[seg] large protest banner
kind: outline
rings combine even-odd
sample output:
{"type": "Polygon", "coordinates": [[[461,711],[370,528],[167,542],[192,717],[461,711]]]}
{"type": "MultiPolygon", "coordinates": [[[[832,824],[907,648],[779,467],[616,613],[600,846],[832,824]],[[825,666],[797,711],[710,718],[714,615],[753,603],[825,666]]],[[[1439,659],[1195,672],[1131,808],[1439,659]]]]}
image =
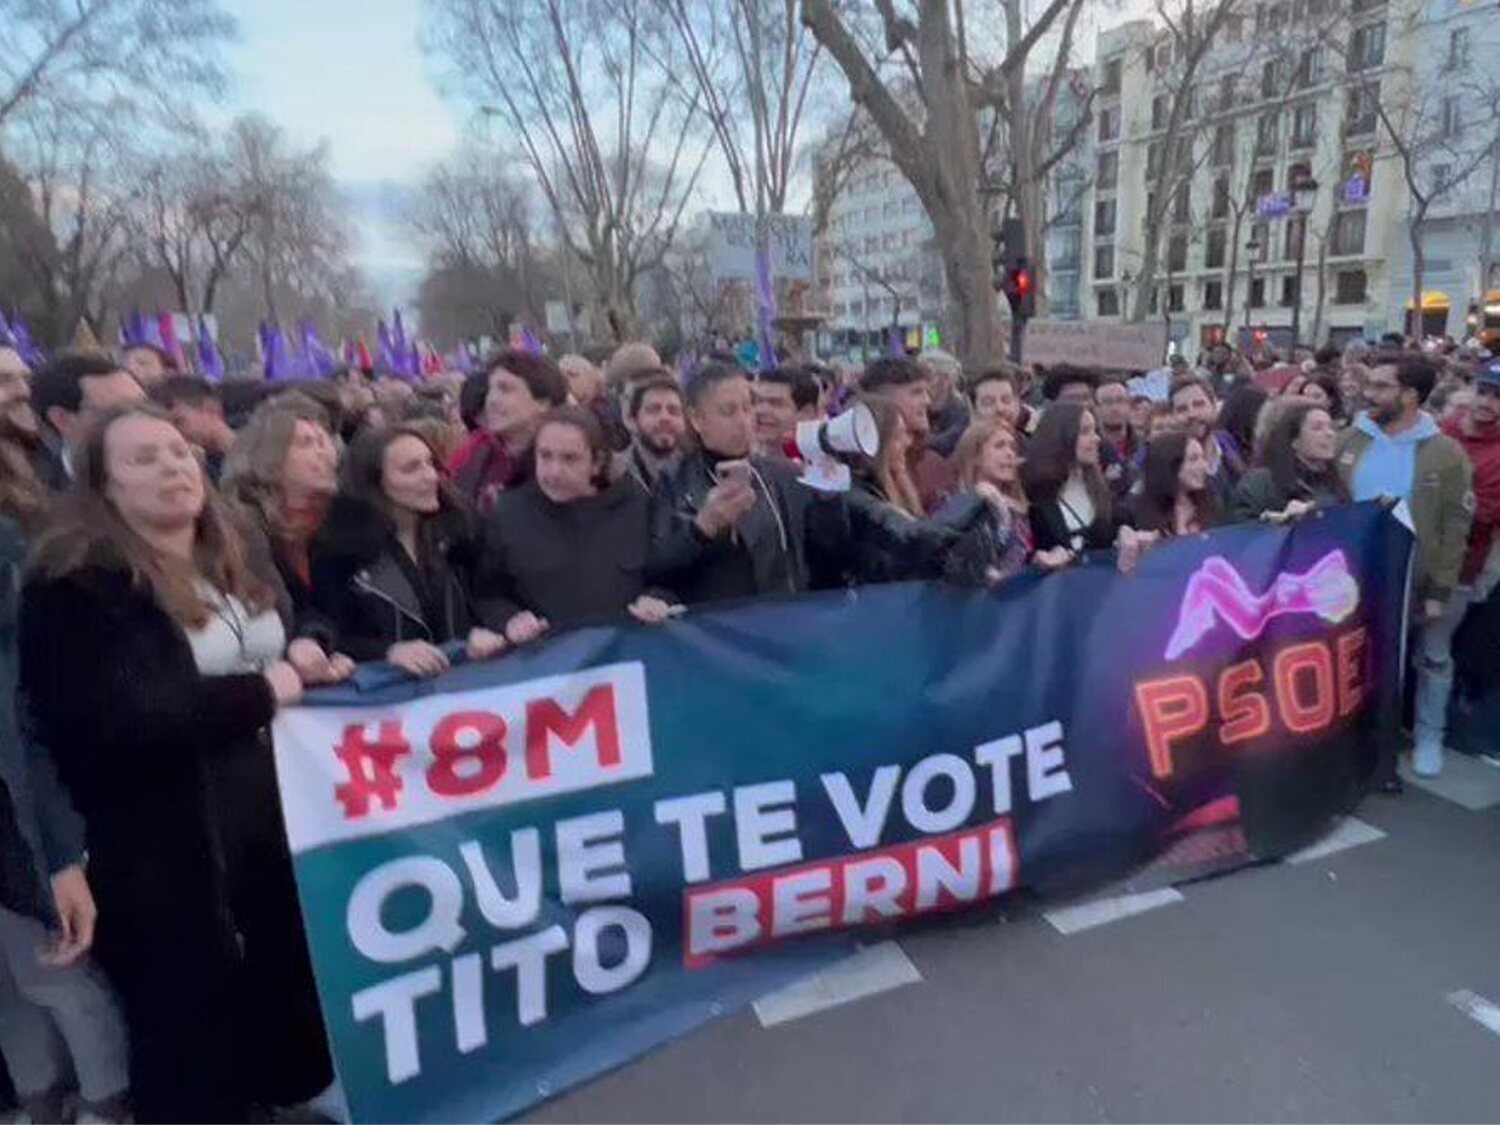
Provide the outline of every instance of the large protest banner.
{"type": "Polygon", "coordinates": [[[1289,529],[1247,524],[1158,546],[1126,577],[1103,555],[1056,576],[1023,575],[989,591],[914,584],[824,593],[697,612],[666,626],[579,629],[490,664],[459,667],[436,682],[327,693],[276,720],[276,758],[310,943],[339,1071],[356,1121],[471,1120],[502,1118],[737,1007],[849,951],[861,924],[960,916],[962,908],[1021,887],[1068,893],[1151,866],[1188,873],[1277,855],[1308,841],[1357,800],[1373,763],[1375,735],[1394,726],[1410,533],[1387,510],[1367,504],[1308,518],[1289,529]]]}

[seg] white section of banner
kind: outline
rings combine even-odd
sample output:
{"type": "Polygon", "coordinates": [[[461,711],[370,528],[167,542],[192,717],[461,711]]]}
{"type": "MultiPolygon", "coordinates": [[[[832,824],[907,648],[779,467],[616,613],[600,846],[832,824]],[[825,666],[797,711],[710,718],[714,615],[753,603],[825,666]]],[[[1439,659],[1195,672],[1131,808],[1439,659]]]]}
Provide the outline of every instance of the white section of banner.
{"type": "Polygon", "coordinates": [[[288,837],[294,854],[329,843],[391,832],[477,810],[498,807],[652,776],[653,760],[644,666],[633,661],[503,686],[432,696],[387,706],[302,707],[282,711],[273,725],[276,762],[288,837]]]}

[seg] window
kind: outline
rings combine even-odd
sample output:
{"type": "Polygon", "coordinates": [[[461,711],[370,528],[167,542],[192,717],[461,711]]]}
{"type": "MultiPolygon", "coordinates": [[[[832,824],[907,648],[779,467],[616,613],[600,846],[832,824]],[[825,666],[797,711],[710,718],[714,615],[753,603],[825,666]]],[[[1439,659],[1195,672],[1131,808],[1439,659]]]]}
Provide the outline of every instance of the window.
{"type": "Polygon", "coordinates": [[[1187,267],[1188,237],[1184,234],[1174,234],[1169,241],[1168,250],[1168,272],[1175,273],[1185,271],[1187,267]]]}
{"type": "Polygon", "coordinates": [[[1118,140],[1120,135],[1121,111],[1119,106],[1112,106],[1101,109],[1099,117],[1099,129],[1098,138],[1100,142],[1108,142],[1118,140]]]}
{"type": "Polygon", "coordinates": [[[1222,76],[1219,83],[1218,100],[1218,110],[1227,111],[1234,107],[1236,92],[1237,76],[1232,73],[1222,76]]]}
{"type": "Polygon", "coordinates": [[[1356,29],[1352,38],[1348,65],[1351,70],[1363,70],[1380,66],[1384,60],[1386,29],[1383,22],[1356,29]]]}
{"type": "Polygon", "coordinates": [[[883,218],[887,220],[898,217],[900,212],[899,204],[895,201],[889,201],[884,204],[883,209],[883,218]]]}
{"type": "Polygon", "coordinates": [[[1262,168],[1255,171],[1251,178],[1251,199],[1257,203],[1263,197],[1270,194],[1274,191],[1274,182],[1275,174],[1273,168],[1262,168]]]}
{"type": "Polygon", "coordinates": [[[1277,4],[1266,10],[1265,21],[1266,30],[1275,33],[1286,26],[1288,15],[1287,5],[1283,4],[1277,4]]]}
{"type": "Polygon", "coordinates": [[[1230,212],[1231,205],[1229,180],[1227,176],[1220,176],[1215,179],[1213,186],[1211,217],[1215,219],[1227,218],[1230,212]]]}
{"type": "Polygon", "coordinates": [[[1099,154],[1097,159],[1096,178],[1096,188],[1100,190],[1110,190],[1115,188],[1118,182],[1119,160],[1119,154],[1117,150],[1110,150],[1099,154]]]}
{"type": "Polygon", "coordinates": [[[1363,304],[1367,297],[1367,276],[1365,270],[1348,270],[1335,273],[1334,304],[1363,304]]]}
{"type": "Polygon", "coordinates": [[[1159,311],[1160,305],[1160,292],[1159,288],[1153,287],[1148,294],[1148,313],[1155,316],[1159,311]]]}
{"type": "Polygon", "coordinates": [[[1102,91],[1105,95],[1120,95],[1122,87],[1122,60],[1118,57],[1106,61],[1104,65],[1104,79],[1102,91]]]}
{"type": "Polygon", "coordinates": [[[870,235],[865,238],[864,243],[864,250],[866,253],[875,252],[879,247],[879,240],[878,236],[870,235]]]}
{"type": "Polygon", "coordinates": [[[1191,193],[1189,184],[1183,183],[1174,191],[1172,218],[1175,223],[1191,223],[1191,193]]]}
{"type": "Polygon", "coordinates": [[[1263,263],[1268,260],[1270,247],[1269,228],[1267,222],[1262,221],[1252,224],[1250,242],[1255,243],[1255,248],[1252,252],[1253,260],[1258,263],[1263,263]]]}
{"type": "Polygon", "coordinates": [[[1263,65],[1261,83],[1261,98],[1268,99],[1277,97],[1280,91],[1279,63],[1274,60],[1267,62],[1263,65]]]}
{"type": "Polygon", "coordinates": [[[1060,230],[1055,233],[1056,242],[1049,248],[1048,267],[1054,271],[1075,271],[1079,268],[1081,245],[1081,232],[1076,228],[1068,230],[1060,230]]]}
{"type": "Polygon", "coordinates": [[[1222,268],[1225,264],[1227,244],[1227,232],[1223,226],[1217,226],[1209,229],[1206,236],[1204,266],[1209,269],[1222,268]]]}
{"type": "Polygon", "coordinates": [[[882,242],[882,249],[889,251],[897,248],[898,236],[896,232],[888,232],[884,234],[882,242]]]}
{"type": "Polygon", "coordinates": [[[1116,202],[1112,199],[1096,201],[1094,213],[1094,235],[1096,239],[1111,237],[1115,234],[1116,226],[1116,202]]]}
{"type": "Polygon", "coordinates": [[[1295,107],[1294,116],[1293,133],[1291,143],[1293,149],[1305,149],[1315,147],[1316,140],[1317,106],[1314,102],[1295,107]]]}
{"type": "Polygon", "coordinates": [[[1216,127],[1211,155],[1213,166],[1222,167],[1232,164],[1234,149],[1234,124],[1223,124],[1216,127]]]}
{"type": "Polygon", "coordinates": [[[1161,93],[1153,98],[1151,109],[1151,129],[1158,130],[1165,128],[1169,117],[1169,100],[1167,95],[1161,93]]]}
{"type": "Polygon", "coordinates": [[[1210,281],[1203,284],[1202,308],[1206,310],[1223,310],[1224,286],[1222,281],[1210,281]]]}
{"type": "Polygon", "coordinates": [[[1168,290],[1168,312],[1184,312],[1184,286],[1180,284],[1172,284],[1168,290]]]}
{"type": "Polygon", "coordinates": [[[1198,86],[1188,86],[1184,92],[1183,97],[1183,108],[1182,121],[1191,122],[1196,118],[1198,110],[1198,86]]]}
{"type": "Polygon", "coordinates": [[[1172,67],[1173,57],[1173,44],[1169,41],[1156,46],[1152,59],[1152,64],[1155,70],[1164,71],[1172,67]]]}
{"type": "Polygon", "coordinates": [[[1250,308],[1263,308],[1265,304],[1265,279],[1258,277],[1251,281],[1249,286],[1248,301],[1250,308]]]}
{"type": "Polygon", "coordinates": [[[1446,138],[1457,136],[1462,128],[1462,112],[1460,99],[1455,96],[1449,96],[1444,98],[1441,108],[1440,129],[1440,135],[1446,138]]]}
{"type": "Polygon", "coordinates": [[[1451,166],[1447,164],[1437,164],[1432,167],[1431,176],[1431,196],[1435,198],[1441,196],[1446,193],[1451,185],[1451,166]]]}
{"type": "Polygon", "coordinates": [[[1363,209],[1342,211],[1335,215],[1333,227],[1331,253],[1338,255],[1358,255],[1364,253],[1366,213],[1363,209]]]}
{"type": "Polygon", "coordinates": [[[1192,163],[1192,136],[1183,136],[1176,139],[1174,170],[1181,173],[1190,171],[1192,163]]]}
{"type": "Polygon", "coordinates": [[[1119,300],[1118,293],[1113,289],[1102,289],[1097,291],[1097,315],[1103,317],[1119,315],[1119,300]]]}
{"type": "Polygon", "coordinates": [[[1451,31],[1449,36],[1448,65],[1450,69],[1463,69],[1469,65],[1470,57],[1470,33],[1468,28],[1458,28],[1451,31]]]}
{"type": "Polygon", "coordinates": [[[1239,15],[1231,15],[1224,20],[1223,31],[1228,43],[1238,43],[1242,41],[1244,36],[1244,18],[1239,15]]]}
{"type": "Polygon", "coordinates": [[[1095,279],[1106,279],[1114,277],[1115,265],[1115,250],[1113,244],[1104,244],[1094,247],[1094,266],[1093,275],[1095,279]]]}
{"type": "Polygon", "coordinates": [[[1305,89],[1317,84],[1323,79],[1324,69],[1322,50],[1315,47],[1303,51],[1299,60],[1297,78],[1299,87],[1305,89]]]}
{"type": "Polygon", "coordinates": [[[1275,153],[1278,147],[1279,119],[1279,113],[1264,113],[1258,118],[1257,125],[1256,155],[1271,155],[1275,153]]]}
{"type": "Polygon", "coordinates": [[[1301,216],[1289,216],[1285,223],[1284,230],[1283,259],[1288,260],[1295,260],[1305,223],[1305,219],[1301,216]]]}
{"type": "Polygon", "coordinates": [[[1298,279],[1292,275],[1282,279],[1280,303],[1282,307],[1292,308],[1297,302],[1298,279]]]}
{"type": "Polygon", "coordinates": [[[1373,133],[1376,128],[1378,116],[1377,111],[1379,92],[1379,85],[1365,85],[1351,89],[1348,97],[1345,128],[1346,135],[1352,136],[1373,133]]]}
{"type": "Polygon", "coordinates": [[[1148,143],[1146,167],[1145,173],[1148,180],[1155,180],[1160,171],[1161,163],[1161,154],[1162,144],[1158,140],[1148,143]]]}

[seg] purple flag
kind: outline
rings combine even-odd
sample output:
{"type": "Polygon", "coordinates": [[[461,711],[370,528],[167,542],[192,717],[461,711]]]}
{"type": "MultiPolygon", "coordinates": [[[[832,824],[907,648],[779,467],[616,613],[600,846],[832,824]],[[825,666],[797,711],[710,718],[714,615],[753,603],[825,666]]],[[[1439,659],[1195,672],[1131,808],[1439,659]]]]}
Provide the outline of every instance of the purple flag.
{"type": "Polygon", "coordinates": [[[204,315],[200,315],[198,319],[197,349],[199,370],[204,377],[215,382],[222,380],[225,373],[223,361],[204,315]]]}

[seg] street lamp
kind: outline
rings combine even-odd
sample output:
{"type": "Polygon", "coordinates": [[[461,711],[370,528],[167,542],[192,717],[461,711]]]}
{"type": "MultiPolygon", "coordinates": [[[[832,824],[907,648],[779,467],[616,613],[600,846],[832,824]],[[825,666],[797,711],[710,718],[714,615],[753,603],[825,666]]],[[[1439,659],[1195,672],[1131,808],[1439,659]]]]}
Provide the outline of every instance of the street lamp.
{"type": "Polygon", "coordinates": [[[1305,257],[1307,226],[1316,201],[1316,195],[1319,185],[1311,176],[1305,175],[1291,184],[1295,210],[1299,223],[1291,333],[1292,357],[1295,361],[1295,351],[1300,343],[1300,329],[1303,294],[1302,286],[1305,257]]]}
{"type": "Polygon", "coordinates": [[[1262,245],[1253,234],[1244,246],[1247,254],[1248,277],[1244,313],[1244,330],[1248,337],[1250,328],[1253,299],[1253,286],[1255,278],[1255,267],[1256,257],[1262,245]]]}

